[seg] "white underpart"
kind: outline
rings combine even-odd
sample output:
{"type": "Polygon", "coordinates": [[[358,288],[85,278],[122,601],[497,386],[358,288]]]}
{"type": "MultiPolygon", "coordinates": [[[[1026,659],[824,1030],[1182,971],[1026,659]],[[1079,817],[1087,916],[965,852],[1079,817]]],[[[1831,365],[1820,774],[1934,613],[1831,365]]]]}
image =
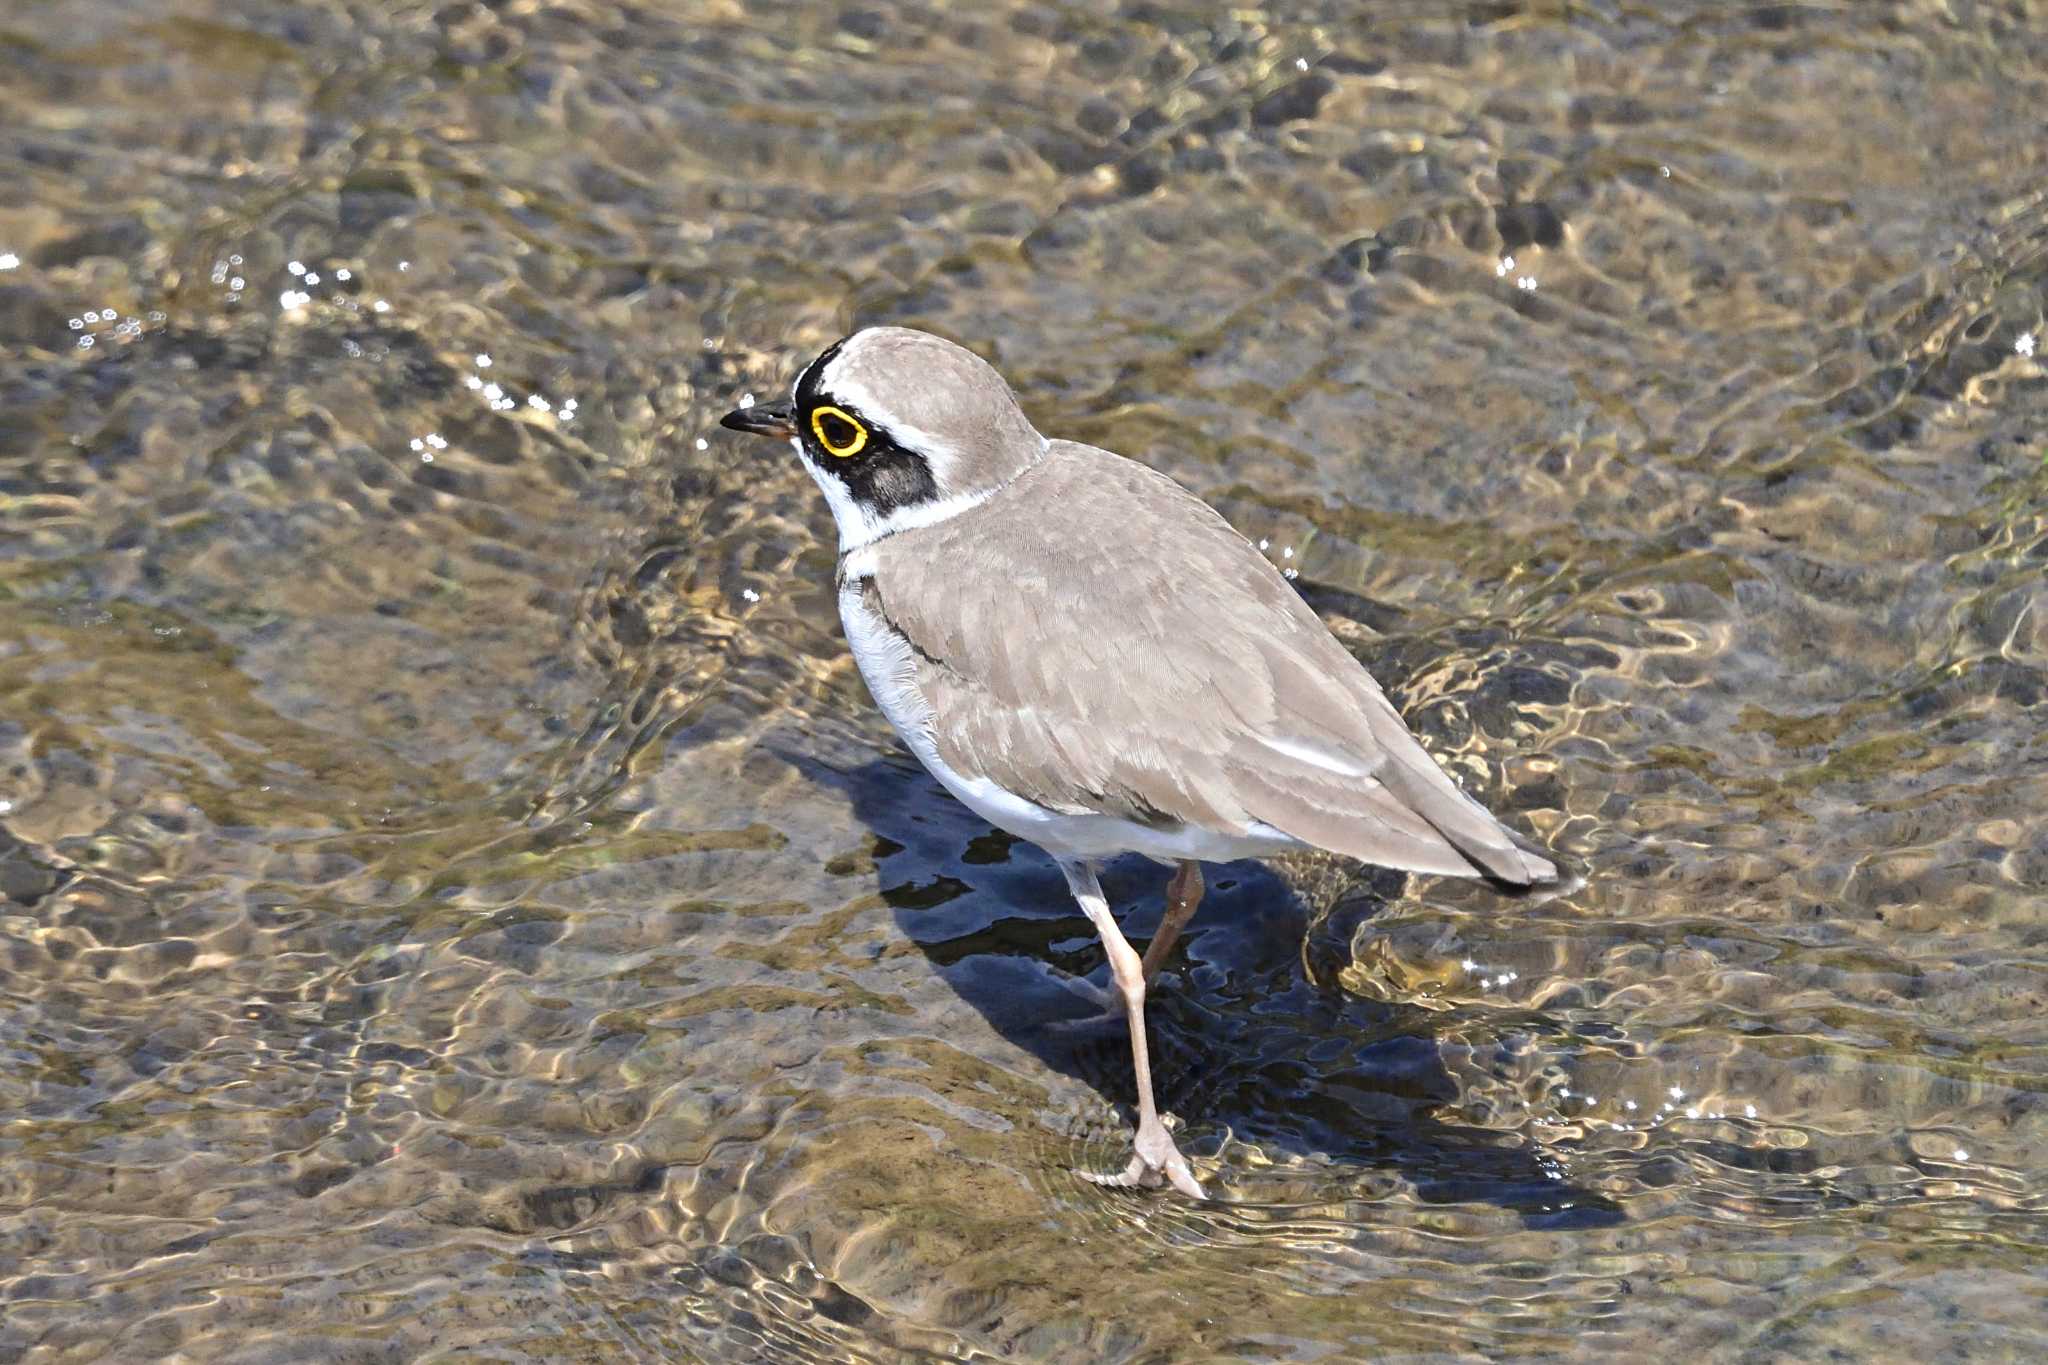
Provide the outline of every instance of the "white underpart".
{"type": "Polygon", "coordinates": [[[1050,810],[982,776],[962,774],[941,759],[934,739],[932,707],[916,686],[914,661],[909,644],[869,607],[851,572],[840,589],[839,608],[853,656],[869,688],[889,722],[921,762],[953,796],[995,826],[1035,843],[1062,862],[1085,863],[1131,851],[1166,863],[1184,859],[1226,861],[1304,847],[1300,842],[1263,822],[1251,821],[1239,830],[1218,830],[1187,825],[1163,830],[1102,813],[1068,814],[1050,810]]]}

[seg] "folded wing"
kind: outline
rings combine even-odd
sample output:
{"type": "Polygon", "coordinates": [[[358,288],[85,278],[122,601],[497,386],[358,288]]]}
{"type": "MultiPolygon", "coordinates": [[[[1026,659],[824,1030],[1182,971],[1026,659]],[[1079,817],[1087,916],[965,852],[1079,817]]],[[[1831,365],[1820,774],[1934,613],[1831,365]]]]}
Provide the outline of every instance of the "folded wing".
{"type": "Polygon", "coordinates": [[[1099,812],[1164,826],[1186,823],[1238,833],[1260,822],[1306,842],[1384,866],[1525,884],[1556,878],[1551,863],[1518,847],[1503,826],[1461,790],[1417,742],[1375,681],[1338,643],[1271,564],[1204,503],[1146,467],[1090,447],[1055,442],[1050,456],[993,501],[938,525],[875,544],[879,569],[864,587],[871,606],[911,643],[917,684],[933,705],[935,741],[944,760],[1059,812],[1099,812]],[[1104,542],[1102,526],[1129,528],[1127,538],[1104,542]]]}

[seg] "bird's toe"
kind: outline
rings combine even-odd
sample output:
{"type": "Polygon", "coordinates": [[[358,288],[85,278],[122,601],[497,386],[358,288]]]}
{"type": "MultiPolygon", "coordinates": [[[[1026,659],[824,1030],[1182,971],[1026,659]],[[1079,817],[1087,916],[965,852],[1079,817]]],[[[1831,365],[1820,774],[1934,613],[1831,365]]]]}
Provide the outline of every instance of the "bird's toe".
{"type": "Polygon", "coordinates": [[[1080,1171],[1076,1172],[1082,1178],[1100,1186],[1119,1188],[1152,1188],[1164,1183],[1158,1170],[1148,1165],[1142,1157],[1134,1154],[1131,1161],[1123,1171],[1111,1173],[1080,1171]]]}
{"type": "Polygon", "coordinates": [[[1165,1128],[1161,1126],[1138,1136],[1132,1158],[1124,1170],[1114,1173],[1077,1172],[1082,1178],[1099,1185],[1118,1188],[1157,1188],[1168,1184],[1192,1199],[1207,1200],[1210,1196],[1195,1175],[1191,1166],[1179,1152],[1165,1128]]]}
{"type": "Polygon", "coordinates": [[[1176,1189],[1194,1199],[1205,1200],[1208,1196],[1162,1122],[1147,1130],[1141,1128],[1135,1140],[1134,1162],[1143,1165],[1152,1174],[1154,1183],[1170,1182],[1176,1189]]]}

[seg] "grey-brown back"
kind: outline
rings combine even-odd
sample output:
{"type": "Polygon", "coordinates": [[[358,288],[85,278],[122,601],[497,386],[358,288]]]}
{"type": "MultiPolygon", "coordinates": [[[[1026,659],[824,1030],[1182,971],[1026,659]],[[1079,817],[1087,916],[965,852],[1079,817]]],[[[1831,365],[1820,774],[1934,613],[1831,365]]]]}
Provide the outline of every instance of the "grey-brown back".
{"type": "Polygon", "coordinates": [[[866,548],[868,602],[912,644],[917,685],[931,705],[938,753],[958,773],[988,779],[1053,811],[1235,831],[1259,821],[1305,842],[1391,867],[1468,875],[1477,870],[1514,885],[1555,878],[1550,863],[1518,847],[1494,817],[1462,793],[1414,738],[1377,684],[1330,633],[1276,569],[1215,512],[1169,479],[1110,452],[1056,440],[1044,459],[988,501],[939,523],[888,536],[866,548]]]}

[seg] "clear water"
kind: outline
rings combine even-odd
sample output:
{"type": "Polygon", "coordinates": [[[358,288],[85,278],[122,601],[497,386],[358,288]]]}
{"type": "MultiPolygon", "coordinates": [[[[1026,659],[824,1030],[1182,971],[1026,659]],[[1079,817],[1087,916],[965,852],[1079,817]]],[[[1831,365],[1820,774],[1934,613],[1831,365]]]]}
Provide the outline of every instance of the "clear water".
{"type": "MultiPolygon", "coordinates": [[[[831,1359],[2039,1359],[2048,1349],[2048,382],[2048,16],[2034,3],[1554,4],[1205,6],[655,5],[69,0],[0,10],[0,1360],[831,1359]],[[848,664],[832,606],[830,522],[793,462],[714,423],[858,322],[940,329],[995,358],[1045,430],[1138,455],[1209,497],[1281,562],[1469,785],[1584,876],[1543,901],[1314,860],[1223,867],[1152,1012],[1163,1102],[1226,1203],[1100,1191],[1070,1173],[1122,1159],[1131,1092],[1123,1037],[1046,1025],[1087,1012],[1062,979],[1103,975],[1099,950],[1044,857],[977,824],[902,754],[848,664]]],[[[1161,872],[1115,867],[1111,897],[1139,939],[1160,912],[1161,872]]]]}

